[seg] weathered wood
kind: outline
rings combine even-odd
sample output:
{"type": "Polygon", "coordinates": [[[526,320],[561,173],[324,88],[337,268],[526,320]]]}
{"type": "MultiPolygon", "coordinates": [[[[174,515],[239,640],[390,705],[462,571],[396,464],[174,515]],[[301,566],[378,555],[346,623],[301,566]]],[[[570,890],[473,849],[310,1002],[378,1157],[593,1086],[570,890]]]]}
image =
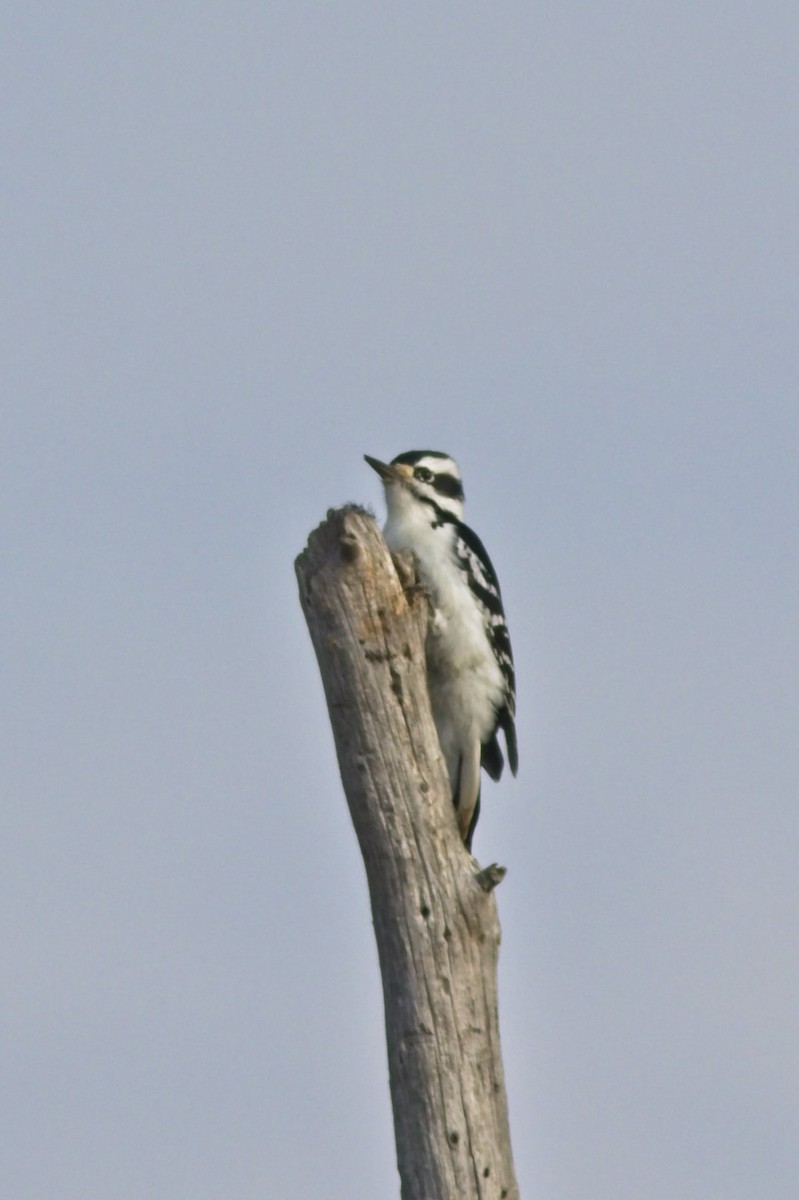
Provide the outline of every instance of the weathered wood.
{"type": "Polygon", "coordinates": [[[424,649],[428,605],[424,594],[402,582],[373,517],[361,509],[350,507],[330,512],[296,562],[302,604],[319,663],[336,744],[341,777],[366,868],[383,984],[389,1067],[402,1200],[516,1200],[519,1194],[513,1171],[497,1012],[496,968],[500,934],[493,889],[505,873],[499,868],[481,871],[460,840],[426,688],[424,649]]]}

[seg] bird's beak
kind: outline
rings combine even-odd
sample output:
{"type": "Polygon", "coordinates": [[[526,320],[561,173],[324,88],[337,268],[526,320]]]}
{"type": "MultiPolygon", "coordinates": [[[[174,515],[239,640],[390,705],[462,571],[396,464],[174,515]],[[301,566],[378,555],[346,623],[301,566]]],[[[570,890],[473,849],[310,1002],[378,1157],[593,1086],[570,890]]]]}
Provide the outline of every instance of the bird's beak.
{"type": "Polygon", "coordinates": [[[407,474],[407,467],[397,466],[391,464],[387,464],[369,455],[364,455],[365,460],[380,476],[384,483],[401,482],[407,474]]]}

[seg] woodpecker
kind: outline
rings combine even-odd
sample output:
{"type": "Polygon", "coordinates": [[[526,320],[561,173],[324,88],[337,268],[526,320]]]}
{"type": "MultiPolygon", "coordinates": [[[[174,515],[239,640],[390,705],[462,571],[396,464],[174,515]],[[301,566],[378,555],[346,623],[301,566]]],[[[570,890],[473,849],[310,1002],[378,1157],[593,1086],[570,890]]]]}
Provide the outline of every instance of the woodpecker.
{"type": "Polygon", "coordinates": [[[432,712],[446,765],[460,833],[469,851],[480,808],[480,765],[494,781],[499,780],[505,763],[497,734],[502,728],[510,770],[516,775],[518,759],[515,725],[515,679],[511,647],[497,576],[481,540],[463,521],[464,493],[460,471],[454,460],[440,451],[418,450],[401,453],[388,464],[365,454],[364,458],[383,481],[387,508],[384,536],[391,552],[412,551],[416,558],[420,579],[429,597],[431,609],[426,644],[427,680],[432,712]]]}

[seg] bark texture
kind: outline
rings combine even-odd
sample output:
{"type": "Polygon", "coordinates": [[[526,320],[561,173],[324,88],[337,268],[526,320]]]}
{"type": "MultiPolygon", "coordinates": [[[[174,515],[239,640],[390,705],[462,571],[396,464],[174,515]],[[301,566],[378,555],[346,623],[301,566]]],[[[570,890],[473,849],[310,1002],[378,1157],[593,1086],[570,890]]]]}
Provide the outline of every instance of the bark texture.
{"type": "Polygon", "coordinates": [[[331,511],[296,562],[301,601],[318,659],[333,729],[342,781],[366,868],[383,984],[390,1079],[402,1200],[517,1200],[498,1027],[496,978],[500,933],[493,888],[502,876],[501,868],[481,870],[460,840],[426,688],[424,647],[428,604],[422,592],[399,574],[372,516],[358,507],[331,511]]]}

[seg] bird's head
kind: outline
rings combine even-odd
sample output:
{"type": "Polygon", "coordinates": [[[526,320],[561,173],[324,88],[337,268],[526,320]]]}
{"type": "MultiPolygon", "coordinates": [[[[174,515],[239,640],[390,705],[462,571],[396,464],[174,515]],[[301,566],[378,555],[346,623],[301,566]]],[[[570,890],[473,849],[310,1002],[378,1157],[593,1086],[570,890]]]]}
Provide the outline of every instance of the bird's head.
{"type": "Polygon", "coordinates": [[[379,475],[384,485],[389,512],[411,500],[430,507],[432,513],[436,510],[447,513],[459,521],[463,519],[464,501],[464,492],[459,468],[452,458],[441,452],[426,450],[403,452],[387,464],[368,455],[364,455],[365,460],[379,475]]]}

